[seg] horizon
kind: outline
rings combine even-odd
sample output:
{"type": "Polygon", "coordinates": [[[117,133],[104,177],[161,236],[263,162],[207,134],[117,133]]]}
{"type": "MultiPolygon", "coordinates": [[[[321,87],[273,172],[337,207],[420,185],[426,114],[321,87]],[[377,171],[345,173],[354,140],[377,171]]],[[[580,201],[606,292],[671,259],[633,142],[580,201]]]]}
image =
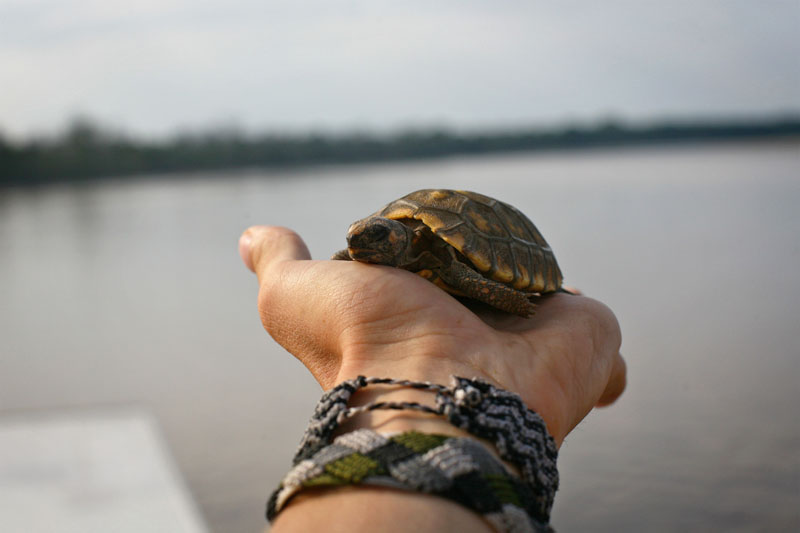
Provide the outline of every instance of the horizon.
{"type": "Polygon", "coordinates": [[[551,122],[532,122],[525,124],[497,124],[481,126],[461,126],[445,123],[424,123],[370,128],[366,127],[312,128],[249,128],[237,122],[218,123],[192,129],[175,129],[159,135],[139,135],[124,126],[89,115],[75,115],[47,131],[24,136],[9,135],[0,121],[0,142],[17,147],[40,142],[51,142],[65,137],[79,129],[89,129],[99,135],[137,143],[163,143],[186,137],[192,137],[236,135],[248,139],[269,136],[288,138],[322,137],[337,138],[352,136],[364,136],[374,138],[388,138],[409,133],[429,134],[440,133],[456,136],[496,135],[519,134],[529,132],[563,132],[571,129],[591,131],[609,127],[620,128],[630,131],[654,129],[673,126],[680,127],[712,126],[716,127],[795,122],[800,122],[800,107],[793,109],[764,113],[753,113],[697,115],[680,114],[648,117],[630,118],[618,115],[607,115],[551,122]]]}

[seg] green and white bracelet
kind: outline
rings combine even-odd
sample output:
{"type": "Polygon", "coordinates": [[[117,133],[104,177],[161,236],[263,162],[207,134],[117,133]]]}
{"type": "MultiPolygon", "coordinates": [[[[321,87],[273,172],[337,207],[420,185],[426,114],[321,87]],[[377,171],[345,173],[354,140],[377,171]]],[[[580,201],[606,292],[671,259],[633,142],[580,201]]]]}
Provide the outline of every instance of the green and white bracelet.
{"type": "Polygon", "coordinates": [[[305,488],[325,486],[368,485],[388,487],[440,496],[457,502],[481,514],[499,531],[550,531],[549,516],[558,482],[556,465],[557,449],[540,416],[526,407],[518,395],[498,388],[484,381],[455,377],[451,387],[429,383],[360,376],[337,385],[321,398],[293,461],[293,467],[270,498],[266,517],[272,521],[290,499],[305,488]],[[363,429],[342,435],[332,441],[332,436],[341,423],[359,413],[377,409],[410,409],[443,416],[452,424],[476,436],[493,442],[501,457],[519,469],[521,477],[514,474],[478,441],[470,438],[428,434],[412,431],[389,436],[363,429]],[[376,384],[409,387],[436,393],[436,408],[413,402],[378,402],[356,407],[346,406],[350,398],[357,389],[376,384]]]}

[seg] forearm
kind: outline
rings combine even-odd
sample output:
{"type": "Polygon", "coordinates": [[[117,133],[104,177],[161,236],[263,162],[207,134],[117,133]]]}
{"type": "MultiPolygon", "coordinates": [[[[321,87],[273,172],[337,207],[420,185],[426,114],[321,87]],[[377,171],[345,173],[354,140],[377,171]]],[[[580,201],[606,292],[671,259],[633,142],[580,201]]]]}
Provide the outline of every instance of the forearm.
{"type": "Polygon", "coordinates": [[[364,486],[308,491],[299,495],[277,518],[272,529],[275,533],[317,531],[350,533],[364,531],[434,533],[445,531],[467,531],[471,532],[492,531],[488,524],[476,513],[448,500],[423,494],[364,486]]]}

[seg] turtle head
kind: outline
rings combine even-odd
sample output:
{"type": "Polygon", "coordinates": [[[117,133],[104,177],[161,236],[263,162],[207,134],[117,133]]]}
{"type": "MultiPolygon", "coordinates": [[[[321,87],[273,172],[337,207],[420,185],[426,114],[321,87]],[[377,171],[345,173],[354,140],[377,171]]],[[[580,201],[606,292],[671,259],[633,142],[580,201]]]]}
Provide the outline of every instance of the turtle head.
{"type": "Polygon", "coordinates": [[[403,266],[408,262],[407,258],[412,240],[412,231],[404,224],[396,220],[373,216],[354,223],[350,226],[347,237],[349,255],[353,260],[399,267],[403,266]]]}

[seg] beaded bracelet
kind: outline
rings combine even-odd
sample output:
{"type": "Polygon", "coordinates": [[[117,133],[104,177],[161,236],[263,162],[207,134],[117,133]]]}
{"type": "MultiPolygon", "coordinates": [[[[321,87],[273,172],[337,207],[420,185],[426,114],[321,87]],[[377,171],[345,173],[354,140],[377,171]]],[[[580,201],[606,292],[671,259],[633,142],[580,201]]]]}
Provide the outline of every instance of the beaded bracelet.
{"type": "Polygon", "coordinates": [[[477,511],[499,529],[505,531],[546,531],[555,492],[558,487],[557,448],[540,416],[526,407],[517,394],[498,388],[482,380],[454,377],[451,388],[432,383],[361,376],[341,383],[322,396],[293,460],[293,468],[270,498],[267,515],[271,521],[290,498],[304,488],[318,485],[368,484],[390,486],[444,496],[477,511]],[[522,475],[520,480],[479,443],[471,439],[430,435],[408,432],[389,439],[369,430],[361,430],[338,437],[331,445],[332,435],[344,421],[360,413],[378,409],[410,409],[443,416],[453,425],[494,444],[501,457],[518,468],[522,475]],[[376,402],[356,407],[347,407],[350,397],[361,388],[375,384],[407,387],[436,393],[436,408],[413,402],[376,402]],[[422,437],[434,439],[426,441],[430,446],[418,445],[422,437]],[[405,446],[403,453],[398,452],[398,446],[405,446]],[[404,445],[409,442],[418,443],[413,446],[404,445]]]}

